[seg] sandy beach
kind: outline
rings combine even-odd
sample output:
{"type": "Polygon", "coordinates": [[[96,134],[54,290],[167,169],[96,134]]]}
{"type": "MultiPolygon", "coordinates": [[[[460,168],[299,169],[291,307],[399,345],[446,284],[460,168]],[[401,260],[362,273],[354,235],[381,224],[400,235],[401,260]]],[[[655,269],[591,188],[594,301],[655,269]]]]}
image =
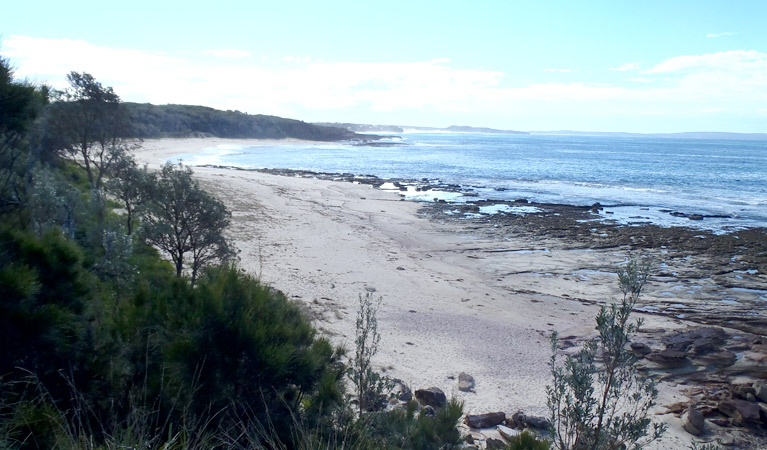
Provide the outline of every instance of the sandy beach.
{"type": "MultiPolygon", "coordinates": [[[[400,379],[414,389],[435,386],[465,402],[465,412],[473,414],[498,411],[546,415],[545,386],[549,381],[550,335],[553,330],[575,343],[593,335],[595,315],[601,302],[620,299],[615,269],[627,259],[629,246],[612,246],[598,249],[575,246],[543,234],[497,234],[482,225],[435,219],[424,213],[422,204],[403,200],[396,192],[383,191],[364,184],[275,175],[253,171],[200,167],[193,169],[201,184],[223,200],[234,214],[230,234],[240,252],[241,267],[306,306],[321,331],[349,349],[353,346],[355,316],[360,294],[383,298],[378,317],[382,340],[376,363],[389,376],[400,379]],[[457,379],[460,372],[471,374],[476,381],[475,392],[458,392],[457,379]]],[[[272,142],[219,139],[166,139],[145,141],[136,154],[138,160],[156,169],[165,158],[223,144],[265,145],[272,142]]],[[[659,448],[686,448],[691,440],[673,414],[657,416],[671,426],[659,448]]],[[[673,330],[689,325],[681,316],[635,313],[646,320],[645,330],[673,330]]],[[[664,301],[664,295],[681,281],[654,277],[647,288],[648,305],[664,301]]],[[[685,399],[681,383],[663,382],[658,405],[665,405],[685,399]]],[[[694,294],[681,294],[668,302],[682,303],[700,297],[709,287],[705,284],[694,294]]],[[[683,265],[671,255],[669,264],[683,265]]],[[[712,285],[710,295],[717,295],[712,285]]]]}

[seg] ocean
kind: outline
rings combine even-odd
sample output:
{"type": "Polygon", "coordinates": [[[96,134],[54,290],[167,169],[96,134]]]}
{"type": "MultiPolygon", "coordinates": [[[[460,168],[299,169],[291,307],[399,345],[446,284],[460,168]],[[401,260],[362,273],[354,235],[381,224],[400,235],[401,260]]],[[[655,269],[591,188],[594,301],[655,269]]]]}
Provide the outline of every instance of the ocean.
{"type": "Polygon", "coordinates": [[[534,202],[582,205],[603,204],[603,218],[630,225],[653,223],[663,226],[684,226],[710,230],[720,233],[751,227],[767,227],[767,141],[688,139],[675,138],[451,133],[406,133],[388,137],[383,142],[393,144],[369,146],[344,143],[246,146],[226,145],[208,148],[197,154],[176,156],[189,165],[219,165],[252,168],[290,169],[375,176],[387,179],[423,180],[428,179],[461,186],[461,193],[418,192],[411,190],[406,197],[416,201],[432,201],[435,197],[457,202],[481,199],[506,201],[524,198],[534,202]],[[703,215],[703,220],[691,220],[677,213],[703,215]]]}

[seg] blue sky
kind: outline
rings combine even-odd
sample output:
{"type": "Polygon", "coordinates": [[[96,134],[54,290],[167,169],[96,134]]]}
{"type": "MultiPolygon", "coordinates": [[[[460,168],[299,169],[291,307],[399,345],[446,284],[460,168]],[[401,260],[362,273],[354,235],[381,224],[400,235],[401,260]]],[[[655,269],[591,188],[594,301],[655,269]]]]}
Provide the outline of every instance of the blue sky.
{"type": "Polygon", "coordinates": [[[113,87],[125,101],[195,104],[316,121],[438,126],[467,125],[522,130],[561,130],[654,132],[705,131],[767,132],[767,1],[568,1],[546,2],[494,1],[458,2],[391,1],[378,3],[297,1],[285,2],[235,1],[207,2],[200,7],[191,2],[137,0],[116,5],[101,1],[14,2],[4,6],[0,23],[0,54],[10,59],[18,77],[63,88],[68,71],[88,71],[104,84],[113,87]]]}

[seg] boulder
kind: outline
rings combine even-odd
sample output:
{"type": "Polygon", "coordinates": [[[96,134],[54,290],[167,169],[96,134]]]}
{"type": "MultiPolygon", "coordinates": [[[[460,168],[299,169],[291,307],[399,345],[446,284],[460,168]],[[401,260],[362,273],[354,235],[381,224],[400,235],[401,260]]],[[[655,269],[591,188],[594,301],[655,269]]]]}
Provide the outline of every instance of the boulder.
{"type": "Polygon", "coordinates": [[[672,350],[666,349],[668,350],[654,351],[646,355],[646,359],[664,368],[679,368],[684,367],[690,364],[690,361],[684,351],[672,350]]]}
{"type": "Polygon", "coordinates": [[[461,372],[458,377],[458,390],[464,392],[472,392],[475,386],[475,382],[473,377],[467,373],[461,372]]]}
{"type": "Polygon", "coordinates": [[[754,392],[757,398],[763,402],[767,402],[767,383],[761,381],[757,381],[753,383],[754,392]]]}
{"type": "Polygon", "coordinates": [[[445,395],[443,391],[436,387],[431,387],[424,389],[419,389],[415,391],[415,396],[418,401],[423,405],[427,405],[436,408],[442,408],[447,404],[447,400],[445,395]]]}
{"type": "Polygon", "coordinates": [[[429,405],[427,405],[422,409],[421,414],[425,416],[434,416],[436,412],[435,411],[433,407],[429,405]]]}
{"type": "Polygon", "coordinates": [[[542,430],[548,430],[552,423],[547,419],[543,417],[527,415],[521,411],[517,411],[512,415],[511,422],[507,421],[507,425],[513,426],[515,428],[519,429],[532,428],[542,430]]]}
{"type": "Polygon", "coordinates": [[[735,423],[739,425],[743,425],[751,423],[756,423],[760,422],[760,408],[758,404],[738,399],[731,399],[729,400],[725,400],[719,403],[718,408],[722,413],[732,418],[735,423]]]}
{"type": "Polygon", "coordinates": [[[694,405],[691,405],[682,417],[682,425],[685,431],[695,436],[702,434],[704,430],[705,420],[703,416],[694,405]]]}
{"type": "Polygon", "coordinates": [[[506,418],[505,412],[492,412],[490,413],[481,414],[475,415],[467,415],[465,419],[465,423],[471,428],[486,428],[493,427],[502,423],[503,423],[506,418]]]}

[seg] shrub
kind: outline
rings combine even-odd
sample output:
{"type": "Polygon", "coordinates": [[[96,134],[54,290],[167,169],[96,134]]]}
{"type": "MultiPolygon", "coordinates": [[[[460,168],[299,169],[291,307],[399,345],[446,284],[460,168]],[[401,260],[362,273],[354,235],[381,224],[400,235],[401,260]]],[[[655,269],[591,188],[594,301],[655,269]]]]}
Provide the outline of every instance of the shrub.
{"type": "Polygon", "coordinates": [[[357,397],[359,414],[361,416],[363,412],[376,409],[385,397],[384,392],[392,386],[389,379],[373,369],[372,364],[372,359],[378,351],[378,347],[381,337],[377,327],[377,312],[382,300],[381,296],[375,304],[371,293],[367,293],[364,297],[360,295],[355,327],[355,352],[349,366],[347,373],[355,388],[355,393],[357,397]]]}
{"type": "Polygon", "coordinates": [[[534,434],[525,429],[523,432],[509,440],[506,447],[507,450],[548,450],[551,444],[549,441],[540,439],[534,434]]]}
{"type": "Polygon", "coordinates": [[[631,335],[639,329],[642,320],[629,323],[630,314],[649,275],[650,265],[632,257],[626,267],[618,272],[620,288],[624,295],[620,304],[613,304],[609,307],[602,306],[596,318],[598,338],[586,343],[581,351],[574,357],[568,357],[562,366],[557,363],[557,334],[552,335],[552,355],[550,364],[553,384],[547,387],[547,403],[551,413],[554,449],[640,449],[642,443],[657,439],[665,430],[665,425],[653,424],[648,414],[657,395],[654,380],[639,373],[635,365],[636,358],[627,348],[631,335]]]}

